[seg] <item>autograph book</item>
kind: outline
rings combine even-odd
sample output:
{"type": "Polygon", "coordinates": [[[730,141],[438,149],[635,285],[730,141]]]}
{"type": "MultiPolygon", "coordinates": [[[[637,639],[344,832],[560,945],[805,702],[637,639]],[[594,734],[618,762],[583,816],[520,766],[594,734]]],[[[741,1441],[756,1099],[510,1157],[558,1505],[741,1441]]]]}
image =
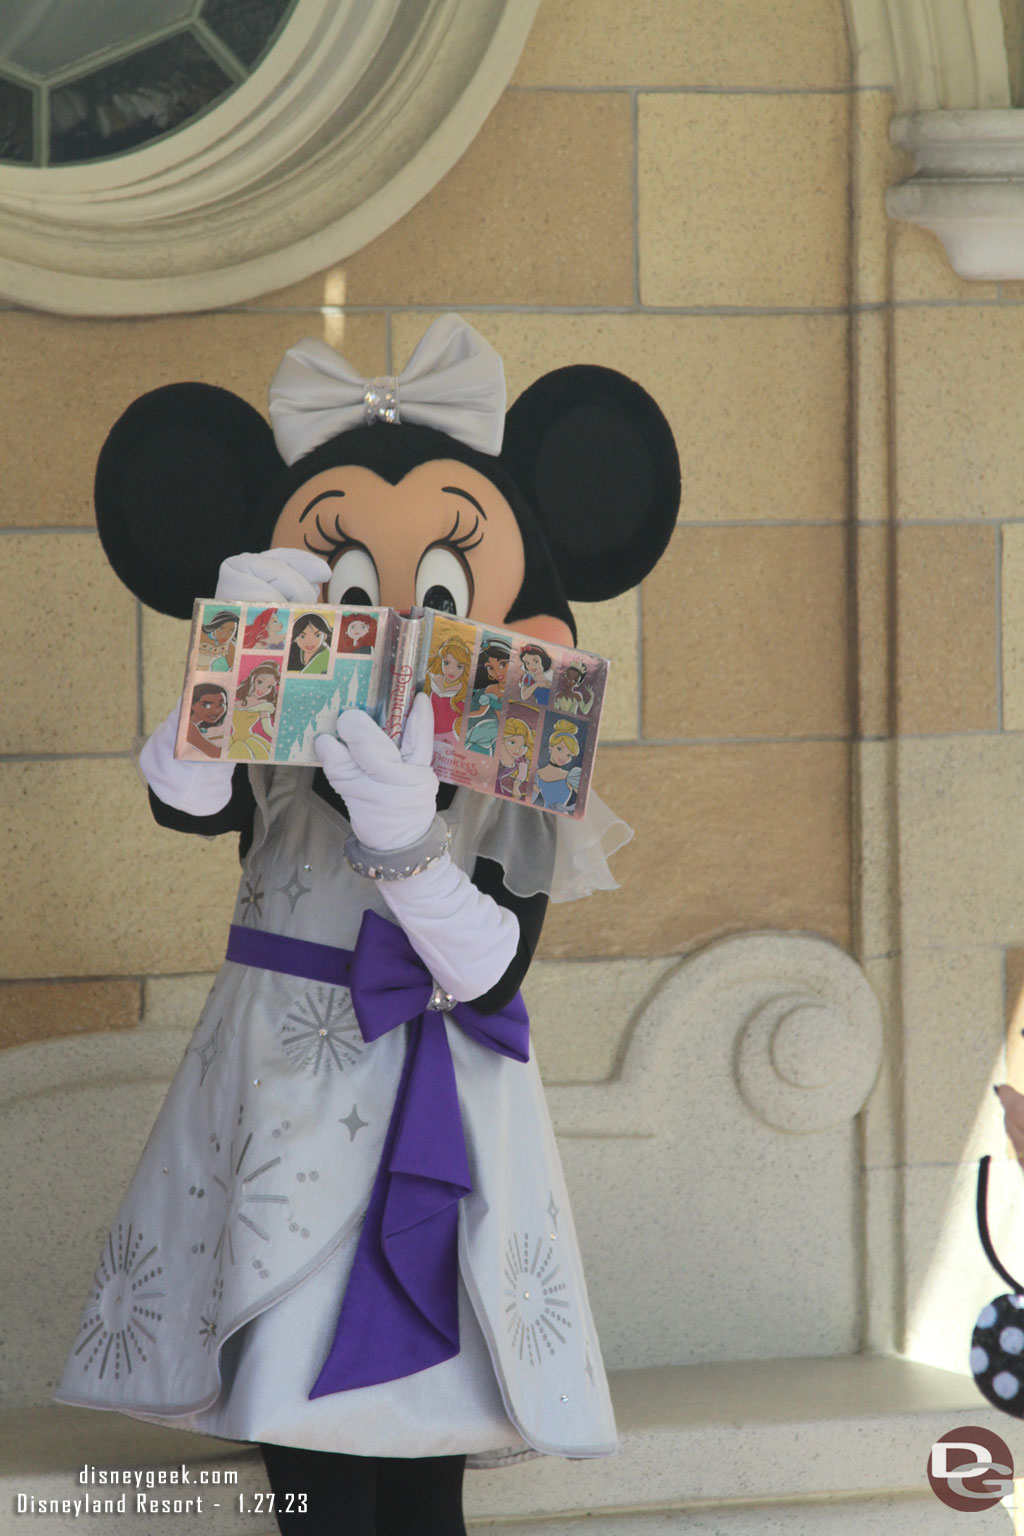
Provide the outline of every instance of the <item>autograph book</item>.
{"type": "Polygon", "coordinates": [[[431,698],[435,729],[433,767],[439,779],[579,819],[585,811],[609,666],[605,659],[577,649],[542,643],[515,632],[424,608],[401,614],[394,609],[329,605],[264,606],[199,599],[195,605],[175,754],[179,759],[318,765],[313,743],[319,733],[333,734],[339,713],[355,707],[371,715],[393,739],[399,739],[414,695],[422,690],[431,698]]]}

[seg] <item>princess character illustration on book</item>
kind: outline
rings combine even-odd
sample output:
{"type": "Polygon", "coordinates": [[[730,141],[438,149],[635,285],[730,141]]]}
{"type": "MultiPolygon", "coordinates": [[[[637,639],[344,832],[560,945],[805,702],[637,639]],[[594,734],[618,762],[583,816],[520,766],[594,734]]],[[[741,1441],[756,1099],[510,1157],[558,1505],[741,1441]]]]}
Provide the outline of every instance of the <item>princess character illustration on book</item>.
{"type": "Polygon", "coordinates": [[[582,729],[584,742],[586,729],[572,720],[558,719],[551,729],[545,745],[547,760],[535,774],[533,802],[552,810],[571,811],[579,786],[579,769],[572,766],[579,758],[582,744],[580,733],[582,729]]]}
{"type": "Polygon", "coordinates": [[[545,706],[549,703],[552,678],[552,659],[549,653],[538,645],[523,646],[520,652],[522,672],[519,688],[520,699],[538,706],[545,706]]]}
{"type": "Polygon", "coordinates": [[[363,613],[343,614],[339,630],[338,647],[338,655],[371,655],[377,638],[377,619],[372,615],[363,613]]]}
{"type": "Polygon", "coordinates": [[[298,617],[295,621],[288,659],[288,671],[314,675],[327,673],[328,668],[332,627],[321,613],[309,613],[298,617]]]}
{"type": "Polygon", "coordinates": [[[219,760],[226,730],[224,723],[227,712],[228,698],[226,690],[217,683],[201,683],[194,686],[191,701],[186,740],[206,757],[219,760]]]}
{"type": "Polygon", "coordinates": [[[520,716],[511,716],[506,719],[503,729],[496,783],[497,792],[517,800],[525,799],[524,786],[529,773],[530,759],[534,748],[535,734],[530,725],[520,716]]]}
{"type": "Polygon", "coordinates": [[[280,667],[276,661],[266,661],[254,666],[236,691],[236,701],[232,716],[232,735],[227,755],[229,759],[244,761],[265,761],[269,758],[272,741],[271,727],[276,708],[280,683],[280,667]]]}
{"type": "Polygon", "coordinates": [[[239,624],[238,614],[228,609],[216,613],[202,625],[204,641],[200,649],[200,662],[207,670],[229,672],[233,671],[235,658],[235,645],[239,624]]]}
{"type": "Polygon", "coordinates": [[[479,655],[471,706],[466,714],[467,724],[465,743],[470,751],[493,756],[498,736],[498,719],[504,696],[511,651],[507,641],[495,639],[483,647],[479,655]]]}
{"type": "Polygon", "coordinates": [[[554,708],[566,714],[588,715],[593,707],[596,697],[595,690],[586,684],[587,668],[583,663],[578,661],[566,667],[562,681],[554,700],[554,708]]]}
{"type": "Polygon", "coordinates": [[[434,715],[435,738],[455,745],[458,726],[464,711],[469,685],[471,658],[471,648],[461,636],[455,634],[443,639],[428,661],[424,690],[430,697],[434,715]]]}
{"type": "Polygon", "coordinates": [[[244,650],[279,651],[283,649],[287,621],[282,619],[282,611],[277,608],[267,608],[260,610],[249,609],[249,620],[244,628],[244,650]]]}

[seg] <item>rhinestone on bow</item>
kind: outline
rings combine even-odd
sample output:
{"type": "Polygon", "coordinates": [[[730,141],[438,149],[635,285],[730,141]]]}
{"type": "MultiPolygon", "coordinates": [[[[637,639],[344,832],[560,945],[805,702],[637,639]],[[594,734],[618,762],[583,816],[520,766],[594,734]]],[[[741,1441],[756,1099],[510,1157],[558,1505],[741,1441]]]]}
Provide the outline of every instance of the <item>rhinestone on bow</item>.
{"type": "Polygon", "coordinates": [[[398,381],[396,376],[383,376],[369,380],[363,395],[365,424],[370,425],[380,422],[394,424],[400,422],[398,390],[398,381]]]}

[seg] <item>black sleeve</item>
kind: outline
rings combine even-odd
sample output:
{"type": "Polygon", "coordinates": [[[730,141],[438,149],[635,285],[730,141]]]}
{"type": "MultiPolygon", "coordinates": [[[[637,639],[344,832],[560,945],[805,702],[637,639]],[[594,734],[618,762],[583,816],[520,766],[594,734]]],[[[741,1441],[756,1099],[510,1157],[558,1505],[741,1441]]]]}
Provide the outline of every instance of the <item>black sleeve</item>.
{"type": "Polygon", "coordinates": [[[473,1006],[485,1014],[495,1012],[510,1002],[519,989],[528,970],[542,930],[548,902],[546,893],[525,897],[515,896],[504,886],[501,865],[483,857],[477,859],[472,876],[473,885],[516,916],[519,922],[520,934],[516,953],[506,971],[488,991],[473,1001],[473,1006]]]}
{"type": "Polygon", "coordinates": [[[240,858],[244,858],[252,842],[255,811],[255,801],[245,765],[239,764],[233,773],[231,798],[221,810],[209,816],[194,816],[163,803],[149,788],[150,806],[155,819],[159,825],[169,829],[206,837],[212,837],[231,832],[240,833],[240,858]]]}

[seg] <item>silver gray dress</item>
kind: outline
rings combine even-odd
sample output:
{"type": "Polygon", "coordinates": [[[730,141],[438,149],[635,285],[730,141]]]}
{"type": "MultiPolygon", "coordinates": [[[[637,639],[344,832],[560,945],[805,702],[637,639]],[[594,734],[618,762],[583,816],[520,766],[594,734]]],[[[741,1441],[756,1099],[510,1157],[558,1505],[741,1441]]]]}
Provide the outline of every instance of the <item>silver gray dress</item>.
{"type": "MultiPolygon", "coordinates": [[[[308,1399],[330,1345],[401,1073],[407,1026],[364,1044],[346,989],[226,961],[217,979],[104,1246],[57,1397],[65,1403],[120,1411],[226,1437],[369,1455],[414,1456],[469,1453],[471,1464],[492,1465],[533,1451],[584,1458],[612,1453],[617,1435],[558,1154],[537,1069],[484,1049],[446,1019],[474,1187],[459,1213],[461,1347],[454,1359],[398,1381],[308,1399]]],[[[367,907],[389,916],[374,883],[352,873],[342,853],[349,824],[312,789],[312,771],[250,769],[257,802],[255,837],[244,866],[233,922],[351,950],[367,907]]],[[[610,883],[602,853],[622,840],[599,801],[592,825],[557,823],[557,837],[569,839],[551,867],[552,817],[460,790],[445,817],[453,827],[452,858],[469,872],[481,853],[502,863],[510,890],[547,889],[566,897],[610,883]]]]}

